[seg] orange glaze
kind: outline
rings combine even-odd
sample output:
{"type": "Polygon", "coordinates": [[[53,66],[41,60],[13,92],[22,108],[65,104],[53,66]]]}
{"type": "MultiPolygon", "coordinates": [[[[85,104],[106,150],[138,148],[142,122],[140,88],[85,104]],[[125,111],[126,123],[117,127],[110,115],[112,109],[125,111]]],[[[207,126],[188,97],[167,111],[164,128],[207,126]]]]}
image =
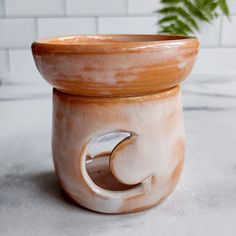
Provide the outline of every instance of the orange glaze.
{"type": "Polygon", "coordinates": [[[75,202],[91,210],[106,213],[127,213],[139,211],[152,207],[162,202],[174,189],[180,177],[184,163],[185,151],[185,144],[180,84],[191,71],[199,49],[199,43],[196,38],[184,36],[152,35],[80,35],[76,36],[57,37],[35,41],[32,45],[32,50],[36,66],[42,75],[53,87],[53,117],[52,148],[53,160],[56,173],[63,189],[75,202]],[[121,131],[131,134],[110,150],[91,156],[88,149],[97,138],[107,134],[121,131]]]}
{"type": "Polygon", "coordinates": [[[61,37],[35,41],[32,45],[32,49],[35,62],[42,76],[51,84],[55,87],[61,90],[85,96],[101,96],[105,97],[120,96],[135,96],[155,93],[175,86],[185,79],[191,70],[197,55],[199,47],[199,42],[195,37],[180,36],[154,35],[90,35],[88,36],[81,36],[61,37]]]}

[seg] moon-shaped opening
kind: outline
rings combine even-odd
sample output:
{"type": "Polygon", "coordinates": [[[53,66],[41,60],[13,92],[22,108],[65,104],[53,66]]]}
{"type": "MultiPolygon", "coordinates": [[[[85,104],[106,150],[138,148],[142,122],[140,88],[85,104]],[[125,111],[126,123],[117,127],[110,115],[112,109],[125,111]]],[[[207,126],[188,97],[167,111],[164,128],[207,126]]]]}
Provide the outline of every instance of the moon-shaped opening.
{"type": "Polygon", "coordinates": [[[109,161],[110,155],[112,151],[118,144],[131,135],[131,133],[127,132],[114,132],[100,136],[91,142],[89,146],[86,158],[86,168],[88,174],[95,184],[104,189],[115,191],[120,191],[130,189],[137,185],[127,185],[120,182],[115,178],[110,169],[109,165],[109,161]]]}

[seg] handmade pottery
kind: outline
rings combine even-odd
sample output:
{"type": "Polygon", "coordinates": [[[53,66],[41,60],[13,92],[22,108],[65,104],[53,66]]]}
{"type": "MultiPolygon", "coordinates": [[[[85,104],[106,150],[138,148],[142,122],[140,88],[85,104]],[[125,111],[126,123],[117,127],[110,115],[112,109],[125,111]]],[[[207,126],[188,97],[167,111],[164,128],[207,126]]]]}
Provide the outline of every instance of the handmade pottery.
{"type": "Polygon", "coordinates": [[[181,94],[179,84],[191,71],[199,49],[199,43],[196,38],[183,36],[147,35],[90,35],[88,36],[75,36],[51,38],[37,41],[32,44],[33,56],[38,69],[42,75],[53,87],[53,120],[52,147],[55,170],[63,188],[75,201],[85,207],[95,211],[107,213],[125,213],[139,211],[153,206],[163,201],[174,189],[182,171],[184,159],[185,147],[181,94]],[[89,150],[96,139],[104,135],[117,132],[129,134],[115,146],[111,151],[93,154],[89,150]]]}

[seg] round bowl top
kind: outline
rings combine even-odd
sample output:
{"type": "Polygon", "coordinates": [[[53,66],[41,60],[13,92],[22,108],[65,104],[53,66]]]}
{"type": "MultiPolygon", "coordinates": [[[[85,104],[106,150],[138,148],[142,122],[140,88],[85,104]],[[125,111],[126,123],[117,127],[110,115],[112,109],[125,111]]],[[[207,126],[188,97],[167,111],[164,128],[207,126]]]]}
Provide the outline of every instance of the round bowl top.
{"type": "Polygon", "coordinates": [[[42,75],[52,86],[69,93],[73,93],[86,96],[136,96],[154,93],[171,88],[179,84],[190,73],[199,49],[199,41],[195,37],[185,36],[155,35],[80,35],[76,36],[55,37],[36,41],[32,45],[33,56],[38,69],[42,75]]]}

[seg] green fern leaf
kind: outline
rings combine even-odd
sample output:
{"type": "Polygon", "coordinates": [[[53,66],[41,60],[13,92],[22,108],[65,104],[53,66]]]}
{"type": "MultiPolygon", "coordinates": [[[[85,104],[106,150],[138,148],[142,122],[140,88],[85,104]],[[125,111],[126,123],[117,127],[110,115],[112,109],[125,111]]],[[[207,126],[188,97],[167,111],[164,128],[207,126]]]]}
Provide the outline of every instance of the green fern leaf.
{"type": "Polygon", "coordinates": [[[160,2],[164,4],[177,4],[183,1],[181,0],[161,0],[160,2]]]}
{"type": "Polygon", "coordinates": [[[176,22],[176,24],[178,27],[179,28],[186,32],[191,33],[193,33],[193,30],[184,22],[179,19],[177,19],[176,22]]]}
{"type": "Polygon", "coordinates": [[[158,21],[158,24],[160,24],[168,22],[173,21],[178,19],[178,17],[174,15],[169,15],[171,16],[167,16],[162,18],[158,21]]]}
{"type": "Polygon", "coordinates": [[[177,27],[173,27],[173,30],[174,34],[181,35],[188,35],[188,33],[184,31],[184,30],[177,27]]]}
{"type": "Polygon", "coordinates": [[[218,17],[218,9],[220,9],[223,14],[229,18],[229,10],[227,0],[161,0],[163,7],[159,10],[155,12],[161,14],[161,18],[158,22],[159,28],[159,33],[178,34],[185,34],[183,35],[194,33],[195,31],[199,31],[199,23],[204,21],[210,23],[216,18],[218,17]]]}
{"type": "Polygon", "coordinates": [[[184,0],[184,5],[185,3],[186,8],[188,8],[189,12],[193,15],[199,19],[203,21],[205,21],[209,22],[209,19],[195,6],[192,2],[188,0],[184,0]]]}
{"type": "Polygon", "coordinates": [[[229,16],[229,10],[228,6],[226,2],[226,0],[219,0],[218,3],[221,10],[223,14],[227,16],[228,18],[229,16]]]}
{"type": "Polygon", "coordinates": [[[158,32],[161,34],[173,34],[172,30],[164,29],[163,29],[158,32]]]}
{"type": "Polygon", "coordinates": [[[195,0],[195,4],[196,8],[201,10],[202,14],[203,14],[208,18],[209,22],[209,23],[216,17],[215,12],[216,14],[216,10],[218,6],[218,4],[216,2],[207,0],[208,1],[204,0],[195,0]]]}
{"type": "Polygon", "coordinates": [[[212,12],[216,10],[217,6],[218,6],[217,3],[214,2],[210,3],[212,2],[208,3],[208,5],[207,5],[210,11],[212,11],[212,12]]]}
{"type": "Polygon", "coordinates": [[[186,32],[190,32],[193,33],[193,31],[186,23],[179,19],[178,18],[177,16],[169,16],[165,17],[159,20],[158,22],[160,25],[160,23],[162,24],[172,22],[172,26],[174,25],[176,27],[181,29],[186,32]]]}
{"type": "Polygon", "coordinates": [[[185,18],[185,21],[190,23],[192,26],[193,27],[198,31],[199,31],[199,28],[195,20],[189,15],[187,11],[186,12],[183,8],[172,6],[168,7],[165,7],[159,10],[158,9],[158,13],[163,14],[170,14],[172,13],[176,15],[177,16],[181,16],[184,20],[185,18]]]}
{"type": "Polygon", "coordinates": [[[162,33],[179,34],[182,35],[187,35],[187,32],[186,32],[182,29],[178,27],[173,24],[172,24],[169,26],[163,27],[161,30],[162,33]]]}

